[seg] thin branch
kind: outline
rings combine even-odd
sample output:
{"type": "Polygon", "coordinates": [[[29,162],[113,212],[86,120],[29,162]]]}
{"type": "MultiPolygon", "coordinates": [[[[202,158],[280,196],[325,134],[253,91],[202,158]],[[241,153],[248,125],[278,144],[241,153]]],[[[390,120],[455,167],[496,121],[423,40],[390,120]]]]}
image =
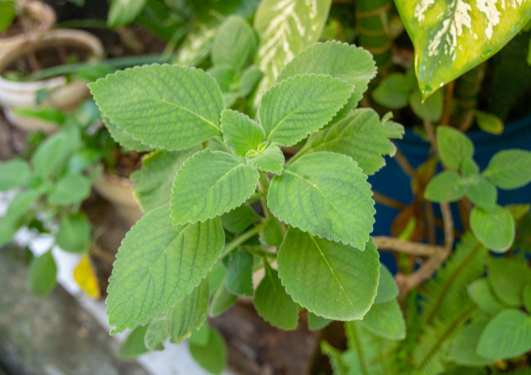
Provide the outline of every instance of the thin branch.
{"type": "Polygon", "coordinates": [[[396,161],[402,169],[409,177],[413,178],[415,175],[415,170],[411,165],[405,156],[397,149],[395,155],[395,159],[396,161]]]}
{"type": "Polygon", "coordinates": [[[392,250],[409,255],[431,257],[440,252],[444,249],[440,246],[431,245],[418,242],[407,241],[392,237],[380,236],[373,237],[375,244],[378,249],[385,250],[392,250]]]}
{"type": "Polygon", "coordinates": [[[376,202],[383,205],[396,209],[400,210],[406,207],[407,206],[403,203],[399,201],[382,194],[374,191],[373,193],[373,197],[376,202]]]}

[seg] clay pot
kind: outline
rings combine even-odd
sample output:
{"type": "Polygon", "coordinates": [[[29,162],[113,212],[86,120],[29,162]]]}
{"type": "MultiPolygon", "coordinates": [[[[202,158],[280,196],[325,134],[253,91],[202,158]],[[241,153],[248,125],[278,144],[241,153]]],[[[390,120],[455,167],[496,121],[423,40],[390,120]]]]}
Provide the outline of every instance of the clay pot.
{"type": "Polygon", "coordinates": [[[15,125],[27,130],[40,130],[50,132],[54,130],[56,126],[34,119],[20,118],[11,111],[19,107],[29,107],[37,105],[36,99],[38,91],[44,89],[50,93],[42,104],[66,111],[76,108],[79,104],[89,96],[89,92],[84,81],[76,80],[67,83],[66,77],[56,77],[39,81],[29,82],[17,82],[8,80],[1,77],[2,72],[11,64],[26,55],[35,51],[50,48],[61,47],[73,47],[87,52],[87,61],[100,60],[104,54],[103,47],[97,38],[86,32],[78,30],[62,29],[57,29],[38,34],[26,34],[1,45],[0,46],[0,104],[4,109],[7,118],[11,120],[15,125]]]}
{"type": "Polygon", "coordinates": [[[102,174],[94,181],[94,189],[103,197],[112,203],[121,217],[130,225],[134,224],[142,216],[142,212],[138,203],[134,195],[132,183],[128,179],[114,175],[108,174],[102,174]]]}

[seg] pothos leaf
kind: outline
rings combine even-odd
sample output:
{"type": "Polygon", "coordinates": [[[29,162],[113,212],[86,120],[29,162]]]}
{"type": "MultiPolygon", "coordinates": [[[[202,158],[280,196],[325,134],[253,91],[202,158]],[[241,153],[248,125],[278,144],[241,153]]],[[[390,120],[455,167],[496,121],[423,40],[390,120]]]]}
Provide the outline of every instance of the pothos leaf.
{"type": "Polygon", "coordinates": [[[415,70],[423,97],[427,97],[436,90],[487,59],[498,51],[525,26],[531,17],[531,2],[523,0],[485,0],[473,2],[462,0],[412,0],[395,0],[402,21],[415,47],[415,70]]]}

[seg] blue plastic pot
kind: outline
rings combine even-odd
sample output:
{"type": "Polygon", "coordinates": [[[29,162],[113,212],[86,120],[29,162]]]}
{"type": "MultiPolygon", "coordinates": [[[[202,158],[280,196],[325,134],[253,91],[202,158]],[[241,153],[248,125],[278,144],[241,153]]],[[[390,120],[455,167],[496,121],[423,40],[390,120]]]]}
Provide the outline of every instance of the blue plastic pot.
{"type": "MultiPolygon", "coordinates": [[[[467,134],[474,144],[475,148],[474,159],[482,169],[486,167],[491,157],[500,150],[515,148],[531,150],[531,115],[521,120],[506,125],[504,133],[500,135],[493,135],[480,131],[472,131],[467,134]]],[[[411,190],[411,179],[402,170],[393,158],[387,158],[385,167],[374,175],[369,178],[373,190],[406,204],[412,202],[413,198],[411,190]]],[[[395,143],[400,151],[415,168],[427,160],[429,151],[429,144],[421,138],[410,129],[406,129],[404,139],[395,143]]],[[[376,221],[372,235],[389,235],[392,222],[399,211],[377,203],[376,221]]],[[[531,202],[531,184],[519,189],[506,191],[499,189],[498,204],[525,203],[531,202]]],[[[383,261],[393,270],[394,264],[388,254],[383,253],[383,261]]]]}

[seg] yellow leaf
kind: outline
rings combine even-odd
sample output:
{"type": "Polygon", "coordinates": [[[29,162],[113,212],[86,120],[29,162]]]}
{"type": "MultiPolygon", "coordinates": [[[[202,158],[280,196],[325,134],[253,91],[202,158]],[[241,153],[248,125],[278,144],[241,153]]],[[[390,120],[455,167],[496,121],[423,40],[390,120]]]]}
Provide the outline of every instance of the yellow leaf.
{"type": "Polygon", "coordinates": [[[101,297],[100,289],[95,271],[92,265],[88,256],[84,255],[81,259],[79,263],[75,268],[73,272],[74,279],[83,292],[87,294],[90,297],[97,299],[101,297]]]}

